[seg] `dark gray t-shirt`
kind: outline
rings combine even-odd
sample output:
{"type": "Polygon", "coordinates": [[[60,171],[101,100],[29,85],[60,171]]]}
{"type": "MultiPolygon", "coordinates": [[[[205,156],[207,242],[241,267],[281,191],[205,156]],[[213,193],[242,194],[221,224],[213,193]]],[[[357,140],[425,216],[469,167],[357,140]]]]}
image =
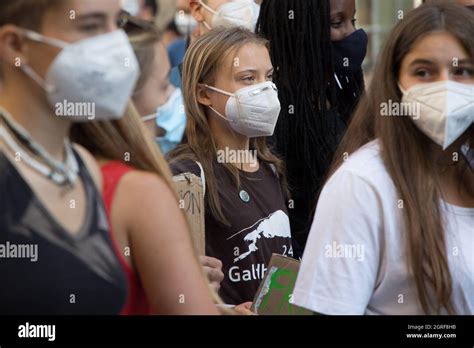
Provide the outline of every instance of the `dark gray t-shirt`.
{"type": "MultiPolygon", "coordinates": [[[[258,171],[253,173],[240,171],[240,189],[233,183],[231,175],[224,166],[215,162],[215,170],[221,206],[223,212],[231,226],[227,226],[217,221],[211,214],[207,200],[208,192],[206,188],[205,228],[206,232],[206,255],[222,260],[225,278],[222,282],[219,294],[225,303],[236,304],[252,301],[269,263],[272,253],[293,256],[289,221],[285,199],[278,177],[268,164],[261,163],[258,171]],[[248,194],[248,203],[246,193],[241,194],[242,189],[248,194]]],[[[197,163],[191,160],[187,160],[177,163],[172,163],[171,167],[174,175],[189,172],[200,177],[201,171],[197,163]]]]}
{"type": "Polygon", "coordinates": [[[79,155],[74,152],[79,164],[79,175],[85,188],[87,199],[87,213],[80,232],[76,235],[72,235],[63,228],[44,206],[20,174],[0,150],[0,280],[0,314],[7,315],[107,315],[119,314],[126,301],[127,289],[126,277],[113,248],[108,229],[107,219],[100,194],[79,155]]]}

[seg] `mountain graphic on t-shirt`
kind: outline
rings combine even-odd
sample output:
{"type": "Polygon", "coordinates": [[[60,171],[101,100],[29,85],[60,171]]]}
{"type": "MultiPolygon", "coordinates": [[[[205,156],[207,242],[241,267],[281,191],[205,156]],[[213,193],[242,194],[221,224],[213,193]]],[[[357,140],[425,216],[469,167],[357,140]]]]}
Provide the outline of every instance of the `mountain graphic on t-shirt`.
{"type": "Polygon", "coordinates": [[[234,259],[234,263],[244,259],[252,253],[258,250],[256,243],[262,237],[270,239],[276,237],[291,238],[289,219],[287,215],[281,210],[277,210],[265,218],[260,219],[252,225],[239,231],[227,239],[227,241],[242,233],[257,226],[257,227],[245,235],[244,240],[251,243],[248,246],[249,250],[235,258],[234,259]]]}

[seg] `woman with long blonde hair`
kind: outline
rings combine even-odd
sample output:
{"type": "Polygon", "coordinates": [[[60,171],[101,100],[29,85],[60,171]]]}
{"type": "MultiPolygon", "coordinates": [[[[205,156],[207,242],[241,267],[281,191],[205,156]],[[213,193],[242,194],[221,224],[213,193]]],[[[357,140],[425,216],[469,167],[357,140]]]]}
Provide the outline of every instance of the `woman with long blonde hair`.
{"type": "Polygon", "coordinates": [[[162,41],[162,35],[154,24],[132,17],[125,17],[122,24],[127,32],[140,66],[141,73],[134,90],[132,99],[139,113],[147,126],[155,136],[156,141],[159,145],[162,152],[165,155],[181,142],[184,132],[186,120],[182,98],[181,89],[175,87],[170,83],[169,78],[171,68],[166,49],[162,41]]]}
{"type": "Polygon", "coordinates": [[[167,164],[150,134],[131,103],[123,119],[116,121],[76,125],[73,129],[73,139],[91,152],[101,166],[104,184],[103,196],[111,227],[111,235],[122,265],[127,272],[130,293],[126,304],[122,310],[121,314],[218,314],[209,288],[195,253],[185,216],[178,205],[178,199],[171,182],[171,175],[167,164]]]}
{"type": "Polygon", "coordinates": [[[204,183],[205,205],[206,254],[222,261],[225,278],[221,284],[219,294],[225,302],[232,305],[252,301],[273,252],[292,256],[291,236],[287,212],[283,163],[272,154],[266,144],[266,137],[272,134],[281,109],[276,88],[272,81],[273,69],[265,40],[242,28],[220,29],[212,30],[198,38],[190,47],[186,54],[183,69],[183,91],[187,118],[186,131],[186,141],[170,153],[173,174],[189,172],[201,177],[204,183]]]}
{"type": "MultiPolygon", "coordinates": [[[[217,310],[213,302],[213,298],[219,301],[207,283],[195,253],[183,211],[179,209],[177,196],[172,186],[170,170],[152,135],[155,127],[155,120],[150,120],[146,127],[134,105],[130,103],[123,119],[117,121],[78,125],[73,128],[72,135],[75,140],[89,150],[100,164],[104,183],[103,197],[111,227],[111,235],[122,265],[128,275],[129,293],[126,304],[120,314],[135,315],[155,313],[160,314],[218,314],[217,310]]],[[[135,88],[141,91],[157,68],[155,52],[159,43],[159,34],[150,23],[149,29],[140,29],[140,33],[131,37],[141,69],[141,75],[135,88]],[[141,48],[137,53],[137,46],[141,48]]],[[[155,93],[164,100],[168,97],[164,92],[156,89],[155,93]]],[[[148,106],[141,103],[141,110],[146,110],[148,106]]]]}

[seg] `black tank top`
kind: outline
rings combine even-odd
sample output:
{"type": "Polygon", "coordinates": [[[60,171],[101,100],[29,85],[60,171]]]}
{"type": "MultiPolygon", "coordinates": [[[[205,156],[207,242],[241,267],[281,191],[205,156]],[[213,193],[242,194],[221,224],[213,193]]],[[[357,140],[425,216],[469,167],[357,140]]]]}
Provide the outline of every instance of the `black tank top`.
{"type": "Polygon", "coordinates": [[[125,303],[127,292],[126,279],[113,248],[108,232],[108,225],[101,197],[79,155],[75,152],[79,167],[79,175],[84,185],[87,199],[87,213],[80,232],[76,235],[71,235],[51,216],[19,173],[1,151],[0,154],[0,314],[15,314],[118,314],[125,303]]]}

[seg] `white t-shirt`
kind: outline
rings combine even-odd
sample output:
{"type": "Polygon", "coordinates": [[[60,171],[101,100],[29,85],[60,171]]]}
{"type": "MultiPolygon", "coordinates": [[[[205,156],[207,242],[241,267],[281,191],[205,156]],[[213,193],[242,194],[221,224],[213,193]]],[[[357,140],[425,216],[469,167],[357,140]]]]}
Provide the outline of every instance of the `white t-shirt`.
{"type": "MultiPolygon", "coordinates": [[[[293,294],[295,304],[322,314],[333,315],[359,315],[366,314],[399,315],[413,315],[424,314],[418,300],[416,286],[407,261],[406,239],[403,232],[402,204],[381,157],[379,143],[374,140],[356,152],[341,166],[324,187],[320,197],[293,294]]],[[[453,282],[453,305],[458,314],[474,314],[474,209],[458,207],[441,202],[447,240],[448,261],[453,282]]]]}

